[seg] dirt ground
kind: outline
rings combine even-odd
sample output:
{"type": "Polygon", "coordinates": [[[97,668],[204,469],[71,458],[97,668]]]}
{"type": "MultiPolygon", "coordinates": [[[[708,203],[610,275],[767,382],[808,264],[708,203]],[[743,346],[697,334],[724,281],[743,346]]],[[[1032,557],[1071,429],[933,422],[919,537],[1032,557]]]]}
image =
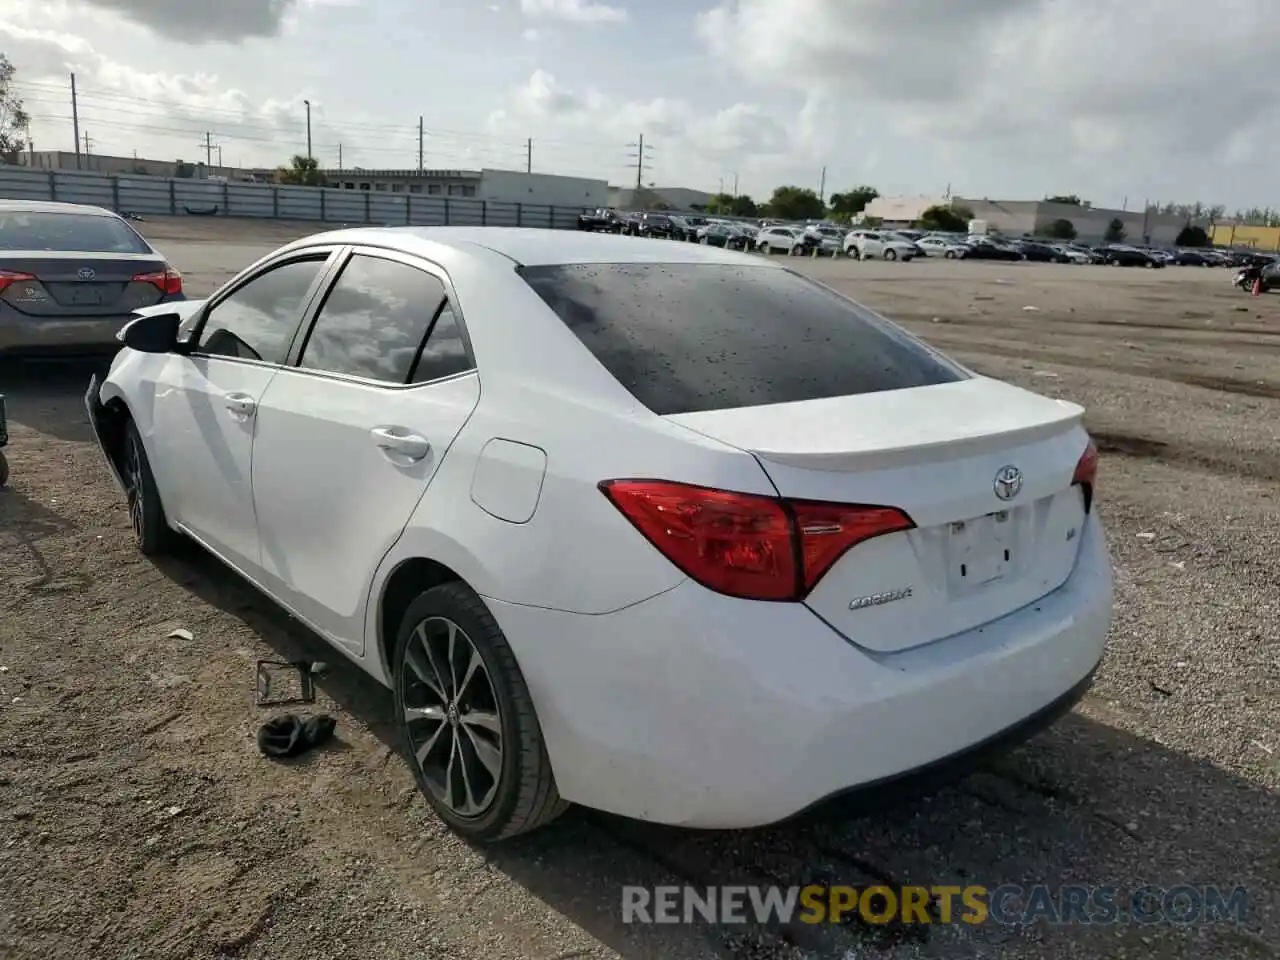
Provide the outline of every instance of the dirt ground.
{"type": "MultiPolygon", "coordinates": [[[[121,498],[107,480],[82,411],[85,370],[44,365],[5,367],[0,378],[10,409],[12,478],[0,506],[0,958],[261,958],[265,960],[693,958],[1259,958],[1280,956],[1280,513],[1280,295],[1253,299],[1230,289],[1227,271],[1193,268],[1152,271],[1069,266],[801,261],[799,266],[884,312],[977,370],[1083,403],[1103,454],[1098,494],[1116,565],[1118,609],[1108,654],[1092,693],[1060,724],[951,789],[888,810],[737,834],[687,834],[574,809],[548,830],[484,852],[458,841],[431,816],[394,747],[388,696],[210,559],[193,552],[154,565],[133,552],[121,498]],[[621,885],[819,882],[946,884],[1078,883],[1132,890],[1144,884],[1248,887],[1248,923],[1206,925],[725,927],[623,925],[621,885]],[[257,755],[253,733],[270,712],[254,707],[254,660],[301,656],[331,662],[316,705],[338,717],[338,742],[298,761],[275,764],[257,755]]],[[[296,229],[190,225],[142,224],[202,293],[296,229]]]]}

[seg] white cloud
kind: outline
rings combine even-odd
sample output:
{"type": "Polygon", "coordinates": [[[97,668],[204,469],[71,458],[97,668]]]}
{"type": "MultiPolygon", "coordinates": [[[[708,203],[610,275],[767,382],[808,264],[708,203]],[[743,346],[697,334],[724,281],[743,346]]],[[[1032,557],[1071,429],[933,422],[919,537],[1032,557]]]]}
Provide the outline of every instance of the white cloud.
{"type": "Polygon", "coordinates": [[[504,106],[489,115],[489,130],[496,135],[513,135],[526,130],[538,130],[547,143],[575,143],[611,158],[610,179],[626,181],[629,162],[634,170],[636,137],[641,131],[652,150],[647,178],[669,186],[686,186],[715,189],[720,178],[737,173],[744,177],[775,172],[800,135],[756,104],[738,102],[717,110],[703,111],[686,100],[660,97],[643,100],[622,100],[592,88],[576,90],[567,87],[546,70],[538,69],[522,84],[510,92],[504,106]]]}
{"type": "MultiPolygon", "coordinates": [[[[1273,0],[1224,0],[1210,5],[1192,0],[1070,0],[972,0],[962,3],[919,0],[727,0],[697,17],[697,32],[711,55],[748,82],[763,80],[792,89],[823,109],[824,124],[836,131],[873,116],[880,124],[880,135],[945,148],[952,158],[968,156],[971,166],[994,162],[1026,183],[1036,166],[1044,190],[1074,191],[1094,183],[1116,190],[1121,179],[1139,189],[1211,190],[1223,164],[1243,165],[1261,185],[1277,159],[1274,138],[1262,136],[1280,121],[1280,87],[1274,83],[1274,64],[1280,61],[1280,37],[1273,0]]],[[[941,179],[958,179],[970,171],[954,170],[941,179]]]]}
{"type": "Polygon", "coordinates": [[[615,23],[628,21],[627,9],[587,0],[521,0],[521,10],[526,16],[533,18],[580,23],[615,23]]]}
{"type": "Polygon", "coordinates": [[[232,0],[199,8],[169,0],[47,0],[33,21],[28,0],[0,0],[0,46],[14,61],[38,148],[71,147],[68,71],[79,81],[81,123],[104,153],[164,158],[204,156],[198,144],[210,130],[228,164],[275,165],[306,148],[304,97],[311,100],[313,143],[323,164],[336,164],[339,143],[347,164],[394,167],[418,162],[417,115],[426,116],[426,163],[437,167],[482,165],[522,170],[531,137],[535,170],[630,180],[628,146],[641,132],[653,150],[651,180],[710,189],[737,172],[744,190],[767,195],[779,182],[817,186],[823,166],[833,191],[869,181],[887,193],[955,193],[1015,198],[1071,192],[1101,204],[1150,199],[1275,206],[1275,171],[1280,163],[1280,87],[1273,78],[1280,51],[1274,0],[925,0],[704,0],[686,7],[607,0],[488,0],[476,4],[357,0],[232,0]],[[465,77],[444,96],[423,98],[423,50],[431,50],[431,76],[465,77]],[[628,22],[626,43],[599,44],[573,27],[628,22]]]}

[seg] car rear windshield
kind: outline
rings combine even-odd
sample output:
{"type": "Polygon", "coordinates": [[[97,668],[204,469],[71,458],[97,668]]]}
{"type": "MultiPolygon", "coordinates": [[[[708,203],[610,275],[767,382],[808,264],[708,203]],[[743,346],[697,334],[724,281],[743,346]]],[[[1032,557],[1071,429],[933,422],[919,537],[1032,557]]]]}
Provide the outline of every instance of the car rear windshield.
{"type": "Polygon", "coordinates": [[[967,373],[882,318],[792,271],[767,265],[651,264],[554,265],[522,268],[523,277],[605,368],[641,403],[659,416],[808,400],[940,384],[969,378],[967,373]]]}
{"type": "Polygon", "coordinates": [[[144,240],[124,222],[114,217],[88,214],[12,211],[1,211],[0,216],[0,249],[30,251],[34,250],[80,252],[127,253],[147,254],[152,252],[144,240]]]}

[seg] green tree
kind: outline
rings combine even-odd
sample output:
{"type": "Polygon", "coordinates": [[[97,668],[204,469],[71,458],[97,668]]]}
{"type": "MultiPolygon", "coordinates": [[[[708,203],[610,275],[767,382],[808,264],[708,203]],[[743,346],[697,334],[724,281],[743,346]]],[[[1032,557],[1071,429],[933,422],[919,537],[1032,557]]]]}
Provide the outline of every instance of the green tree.
{"type": "Polygon", "coordinates": [[[291,159],[289,167],[282,167],[277,170],[277,182],[284,184],[290,184],[314,186],[323,186],[327,182],[320,172],[315,158],[302,155],[294,155],[291,159]]]}
{"type": "Polygon", "coordinates": [[[919,226],[924,229],[946,232],[964,232],[968,230],[968,224],[972,217],[972,212],[966,208],[941,204],[927,207],[923,212],[919,220],[919,226]]]}
{"type": "Polygon", "coordinates": [[[858,214],[862,213],[869,203],[880,196],[877,189],[868,185],[862,185],[845,192],[833,194],[830,198],[830,212],[844,219],[850,219],[858,214]]]}
{"type": "Polygon", "coordinates": [[[1175,245],[1181,247],[1206,247],[1210,245],[1209,236],[1203,228],[1198,226],[1187,226],[1182,229],[1175,239],[1175,245]]]}
{"type": "Polygon", "coordinates": [[[1078,233],[1072,222],[1067,219],[1063,218],[1054,220],[1046,229],[1045,234],[1048,237],[1068,241],[1076,239],[1078,233]]]}
{"type": "Polygon", "coordinates": [[[1046,198],[1045,202],[1063,204],[1077,206],[1081,206],[1082,202],[1078,195],[1070,194],[1072,195],[1057,195],[1046,198]]]}
{"type": "Polygon", "coordinates": [[[0,156],[12,163],[25,147],[29,139],[28,129],[30,119],[22,100],[12,91],[12,82],[17,70],[5,54],[0,53],[0,156]]]}
{"type": "Polygon", "coordinates": [[[749,217],[757,215],[757,207],[755,203],[749,196],[743,195],[734,196],[726,193],[715,194],[705,208],[707,213],[729,216],[749,217]]]}
{"type": "Polygon", "coordinates": [[[1126,236],[1126,231],[1122,220],[1118,217],[1112,219],[1108,225],[1104,235],[1104,240],[1109,243],[1118,243],[1123,241],[1126,236]]]}
{"type": "Polygon", "coordinates": [[[769,204],[770,215],[787,220],[817,219],[826,213],[822,199],[811,189],[794,186],[781,186],[775,189],[769,204]]]}

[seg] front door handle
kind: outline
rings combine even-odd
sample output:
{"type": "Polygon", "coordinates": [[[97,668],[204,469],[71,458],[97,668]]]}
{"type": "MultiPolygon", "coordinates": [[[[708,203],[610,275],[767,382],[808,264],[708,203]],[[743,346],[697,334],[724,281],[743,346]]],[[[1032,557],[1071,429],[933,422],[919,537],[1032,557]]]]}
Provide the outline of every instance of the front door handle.
{"type": "Polygon", "coordinates": [[[231,393],[223,396],[223,401],[227,408],[238,416],[247,417],[252,415],[256,409],[256,400],[244,393],[231,393]]]}
{"type": "Polygon", "coordinates": [[[375,427],[370,431],[376,445],[385,453],[412,462],[420,461],[427,456],[431,449],[430,442],[425,438],[398,427],[375,427]]]}

